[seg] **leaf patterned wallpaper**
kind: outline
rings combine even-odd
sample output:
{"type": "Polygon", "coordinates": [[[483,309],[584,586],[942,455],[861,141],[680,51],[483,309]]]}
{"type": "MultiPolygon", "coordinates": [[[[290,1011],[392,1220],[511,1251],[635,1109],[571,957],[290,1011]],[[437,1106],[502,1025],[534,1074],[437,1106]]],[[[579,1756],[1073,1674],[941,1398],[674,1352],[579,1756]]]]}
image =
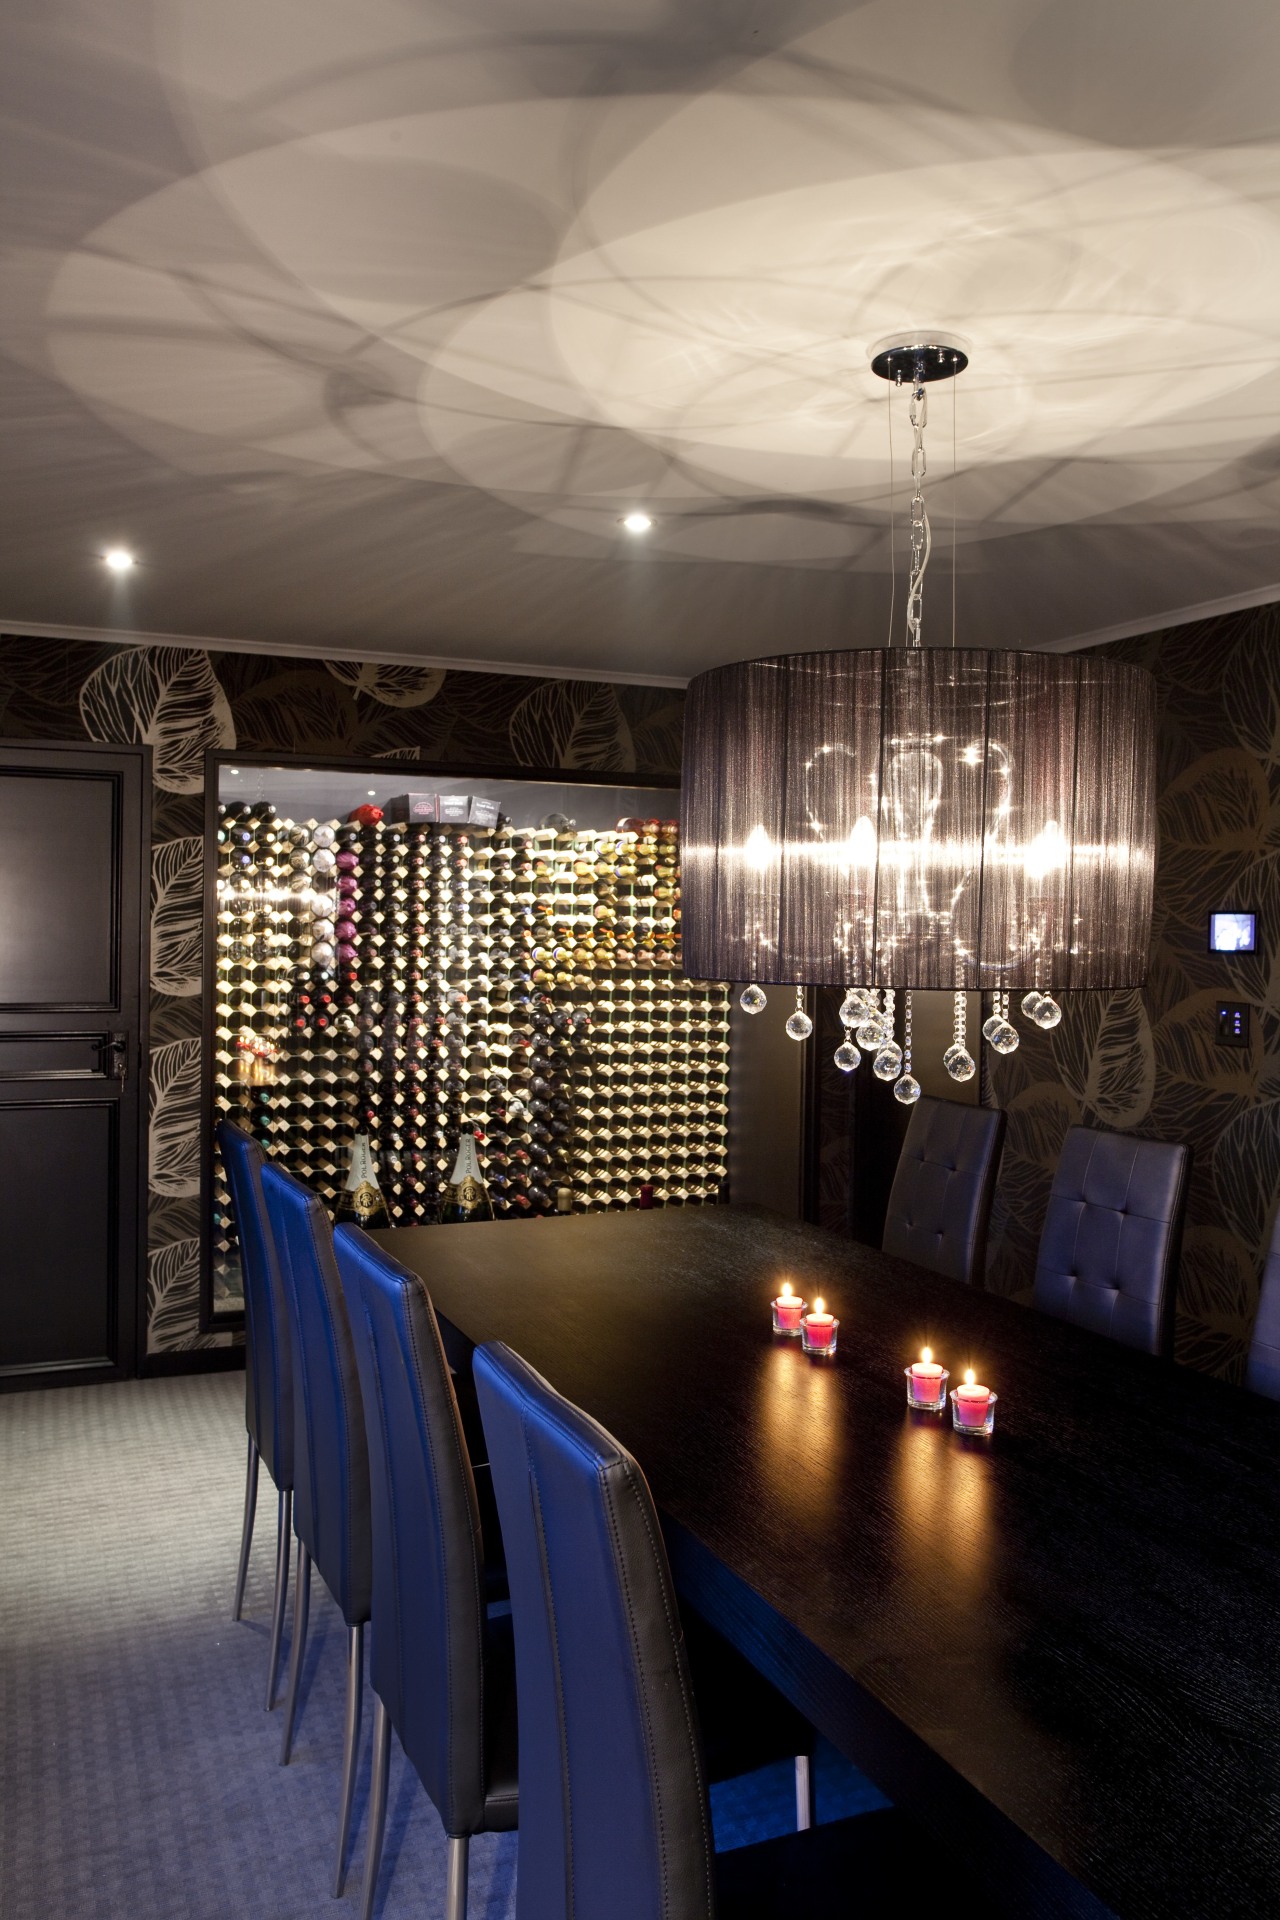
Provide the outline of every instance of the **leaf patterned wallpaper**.
{"type": "MultiPolygon", "coordinates": [[[[1191,1143],[1195,1157],[1178,1301],[1177,1352],[1179,1360],[1239,1381],[1256,1312],[1262,1263],[1280,1200],[1280,607],[1273,605],[1119,643],[1107,651],[1151,670],[1160,696],[1158,855],[1151,968],[1144,991],[1066,996],[1064,1022],[1050,1035],[1020,1024],[1021,1046],[1011,1056],[984,1055],[984,1098],[1008,1109],[1008,1129],[991,1224],[986,1282],[993,1291],[1029,1299],[1049,1188],[1066,1130],[1073,1122],[1191,1143]],[[1259,913],[1259,951],[1253,956],[1207,953],[1208,912],[1232,905],[1259,913]],[[1245,1000],[1252,1010],[1248,1050],[1220,1048],[1213,1037],[1216,1000],[1245,1000]]],[[[851,1083],[828,1062],[840,1035],[837,992],[818,995],[817,1210],[823,1225],[845,1232],[854,1167],[851,1083]]]]}
{"type": "Polygon", "coordinates": [[[1015,1295],[1029,1288],[1051,1175],[1067,1126],[1077,1121],[1192,1144],[1194,1164],[1178,1296],[1177,1355],[1183,1362],[1239,1380],[1255,1316],[1262,1264],[1280,1196],[1280,607],[1272,605],[1120,643],[1110,651],[1153,672],[1160,694],[1158,862],[1150,974],[1143,991],[1069,997],[1063,1022],[1052,1034],[1026,1033],[1016,1054],[992,1062],[988,1097],[1008,1109],[1008,1134],[992,1222],[987,1284],[1015,1295]],[[1254,955],[1209,954],[1206,917],[1214,908],[1235,906],[1259,913],[1258,950],[1254,955]],[[1215,1042],[1215,1002],[1241,1000],[1251,1008],[1249,1048],[1233,1051],[1215,1042]]]}
{"type": "Polygon", "coordinates": [[[202,1044],[201,953],[204,752],[211,748],[392,761],[435,760],[482,767],[547,766],[641,775],[679,773],[683,695],[673,690],[460,673],[416,666],[280,658],[157,646],[148,648],[0,637],[0,738],[150,744],[153,769],[148,1285],[148,1352],[171,1353],[225,1344],[227,1335],[199,1333],[199,1100],[202,1044]]]}
{"type": "MultiPolygon", "coordinates": [[[[1271,606],[1121,643],[1113,651],[1152,669],[1161,694],[1160,838],[1151,975],[1144,992],[1072,997],[1054,1034],[1025,1033],[1019,1052],[992,1064],[987,1096],[1009,1109],[1009,1131],[992,1223],[988,1285],[1012,1296],[1029,1290],[1049,1183],[1067,1125],[1077,1121],[1192,1142],[1196,1155],[1179,1299],[1178,1352],[1182,1361],[1238,1378],[1253,1320],[1263,1252],[1280,1195],[1280,608],[1271,606]],[[1255,907],[1261,922],[1256,956],[1208,955],[1206,914],[1221,905],[1255,907]],[[1212,1037],[1215,1000],[1245,999],[1254,1011],[1248,1051],[1220,1049],[1212,1037]]],[[[677,691],[448,672],[420,667],[0,638],[0,737],[149,742],[154,750],[149,1346],[156,1353],[218,1343],[197,1331],[202,755],[208,746],[314,755],[647,773],[678,771],[683,699],[677,691]]],[[[848,1105],[827,1101],[819,1144],[823,1218],[843,1227],[848,1105]]]]}

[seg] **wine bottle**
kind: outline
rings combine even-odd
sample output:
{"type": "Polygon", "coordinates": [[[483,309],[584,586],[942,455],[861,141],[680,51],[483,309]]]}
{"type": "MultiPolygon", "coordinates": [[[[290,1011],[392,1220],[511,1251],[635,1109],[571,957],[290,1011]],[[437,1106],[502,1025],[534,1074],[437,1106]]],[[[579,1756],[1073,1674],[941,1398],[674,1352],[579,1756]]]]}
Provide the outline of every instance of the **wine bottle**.
{"type": "Polygon", "coordinates": [[[358,1133],[353,1143],[345,1186],[339,1197],[336,1212],[337,1221],[350,1220],[364,1228],[385,1227],[389,1222],[386,1204],[378,1182],[369,1136],[365,1133],[358,1133]]]}
{"type": "Polygon", "coordinates": [[[474,1221],[493,1218],[493,1210],[480,1170],[476,1148],[476,1136],[471,1132],[463,1132],[459,1137],[457,1153],[450,1179],[443,1189],[438,1217],[442,1224],[474,1221]]]}

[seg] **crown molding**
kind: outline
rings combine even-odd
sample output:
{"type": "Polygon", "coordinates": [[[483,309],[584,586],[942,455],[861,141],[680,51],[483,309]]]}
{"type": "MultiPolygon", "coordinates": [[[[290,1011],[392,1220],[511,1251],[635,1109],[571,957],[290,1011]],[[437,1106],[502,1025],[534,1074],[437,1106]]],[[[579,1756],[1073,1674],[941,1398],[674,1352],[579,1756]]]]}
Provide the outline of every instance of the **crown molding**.
{"type": "MultiPolygon", "coordinates": [[[[686,688],[690,676],[671,676],[543,663],[531,663],[425,654],[405,654],[382,649],[367,650],[312,643],[262,643],[244,639],[0,619],[0,635],[118,645],[177,647],[305,659],[329,659],[401,666],[424,666],[452,672],[675,688],[686,688]]],[[[1043,642],[1040,651],[1061,652],[1081,650],[1144,634],[1151,634],[1223,615],[1280,602],[1279,582],[1235,594],[1146,615],[1124,622],[1043,642]]]]}
{"type": "Polygon", "coordinates": [[[451,672],[679,688],[688,685],[688,676],[681,677],[586,668],[546,663],[530,663],[358,649],[321,644],[263,643],[242,639],[0,619],[0,635],[119,645],[175,647],[305,659],[330,659],[384,665],[440,668],[451,672]]]}
{"type": "Polygon", "coordinates": [[[1154,634],[1214,617],[1280,602],[1280,582],[1239,593],[1189,605],[1045,643],[1044,651],[1063,652],[1093,647],[1144,634],[1154,634]]]}

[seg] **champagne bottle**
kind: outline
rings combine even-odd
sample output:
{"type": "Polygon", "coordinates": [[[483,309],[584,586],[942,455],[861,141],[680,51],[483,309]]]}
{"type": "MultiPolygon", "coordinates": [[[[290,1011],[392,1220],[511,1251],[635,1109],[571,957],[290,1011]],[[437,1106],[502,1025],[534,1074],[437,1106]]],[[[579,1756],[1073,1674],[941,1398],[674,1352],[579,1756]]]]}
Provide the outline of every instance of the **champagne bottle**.
{"type": "Polygon", "coordinates": [[[369,1136],[365,1133],[358,1133],[353,1143],[345,1186],[339,1196],[336,1212],[337,1221],[350,1220],[364,1228],[384,1227],[390,1224],[386,1204],[378,1182],[369,1136]]]}
{"type": "Polygon", "coordinates": [[[451,1177],[442,1192],[439,1213],[440,1223],[459,1223],[493,1218],[493,1209],[480,1170],[476,1148],[476,1136],[470,1132],[463,1132],[459,1138],[457,1153],[451,1177]]]}

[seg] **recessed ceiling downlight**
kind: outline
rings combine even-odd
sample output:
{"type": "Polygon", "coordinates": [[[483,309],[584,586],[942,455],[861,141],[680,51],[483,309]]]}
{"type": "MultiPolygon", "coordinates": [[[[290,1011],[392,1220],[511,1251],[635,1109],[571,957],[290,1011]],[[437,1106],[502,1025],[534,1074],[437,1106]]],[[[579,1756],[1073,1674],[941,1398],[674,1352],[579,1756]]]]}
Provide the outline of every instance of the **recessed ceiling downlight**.
{"type": "Polygon", "coordinates": [[[136,563],[134,554],[125,549],[117,547],[107,550],[102,557],[105,565],[112,572],[121,576],[133,569],[136,563]]]}
{"type": "Polygon", "coordinates": [[[642,510],[634,510],[623,517],[621,524],[626,531],[633,535],[642,535],[651,530],[653,523],[651,516],[642,510]]]}

